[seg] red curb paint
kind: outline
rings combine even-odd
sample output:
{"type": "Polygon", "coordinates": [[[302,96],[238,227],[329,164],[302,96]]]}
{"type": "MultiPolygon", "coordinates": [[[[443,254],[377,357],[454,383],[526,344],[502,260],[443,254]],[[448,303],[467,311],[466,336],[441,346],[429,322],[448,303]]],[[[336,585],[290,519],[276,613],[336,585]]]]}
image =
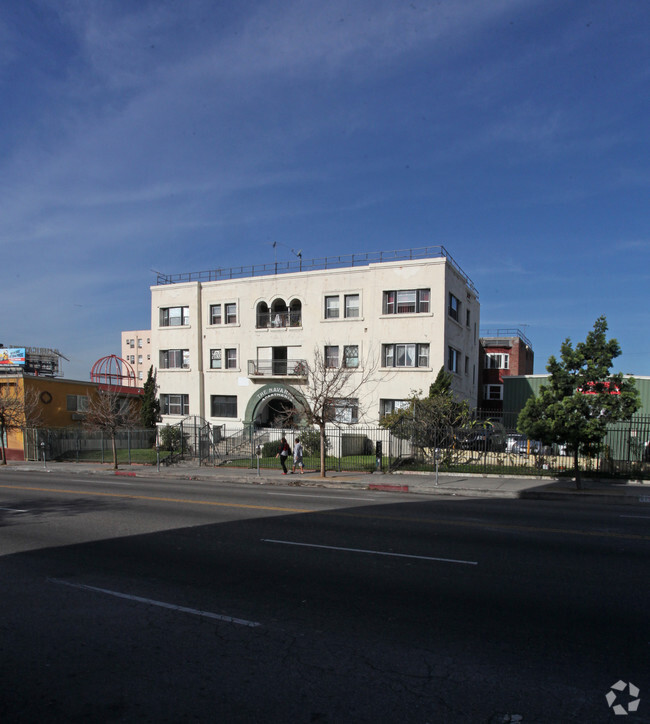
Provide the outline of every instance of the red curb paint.
{"type": "Polygon", "coordinates": [[[371,490],[390,491],[401,492],[409,492],[409,486],[405,485],[399,485],[377,484],[370,484],[368,488],[371,490]]]}
{"type": "Polygon", "coordinates": [[[114,473],[115,475],[124,476],[130,476],[135,477],[137,473],[131,472],[115,471],[114,473]]]}

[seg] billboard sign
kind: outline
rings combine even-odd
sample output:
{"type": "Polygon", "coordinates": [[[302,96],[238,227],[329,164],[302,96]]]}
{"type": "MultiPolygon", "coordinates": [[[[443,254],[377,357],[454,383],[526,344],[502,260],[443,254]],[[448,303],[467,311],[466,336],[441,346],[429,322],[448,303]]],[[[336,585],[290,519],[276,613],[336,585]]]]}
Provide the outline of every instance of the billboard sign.
{"type": "Polygon", "coordinates": [[[0,348],[0,366],[25,366],[25,361],[26,352],[25,348],[0,348]]]}

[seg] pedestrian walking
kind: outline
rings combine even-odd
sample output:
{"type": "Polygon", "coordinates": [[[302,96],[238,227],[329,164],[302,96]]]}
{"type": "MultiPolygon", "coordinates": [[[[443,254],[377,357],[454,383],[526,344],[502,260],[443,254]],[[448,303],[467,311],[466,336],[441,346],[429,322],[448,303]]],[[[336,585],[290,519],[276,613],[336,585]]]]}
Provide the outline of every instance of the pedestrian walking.
{"type": "Polygon", "coordinates": [[[285,437],[283,436],[280,441],[280,449],[276,457],[277,458],[279,456],[284,475],[288,474],[286,463],[288,457],[291,453],[291,449],[285,437]]]}
{"type": "Polygon", "coordinates": [[[293,456],[293,461],[292,474],[295,473],[296,467],[297,465],[301,474],[304,474],[303,455],[303,446],[299,438],[296,438],[294,447],[293,456]]]}

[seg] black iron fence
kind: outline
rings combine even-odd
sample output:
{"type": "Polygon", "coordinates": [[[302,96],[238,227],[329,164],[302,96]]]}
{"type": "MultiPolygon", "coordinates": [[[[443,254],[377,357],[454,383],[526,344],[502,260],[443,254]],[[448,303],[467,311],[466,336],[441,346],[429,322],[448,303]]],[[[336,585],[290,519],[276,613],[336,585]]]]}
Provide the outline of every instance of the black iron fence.
{"type": "MultiPolygon", "coordinates": [[[[426,438],[417,433],[418,424],[401,433],[377,427],[327,425],[325,440],[325,461],[327,470],[381,472],[438,470],[442,473],[559,476],[573,474],[574,452],[566,445],[545,445],[540,441],[532,440],[499,422],[479,421],[470,427],[440,431],[426,438]]],[[[161,461],[193,460],[204,465],[225,465],[244,468],[279,468],[278,451],[280,438],[285,435],[292,449],[298,437],[303,444],[305,468],[320,468],[320,437],[318,429],[257,428],[250,425],[212,425],[201,418],[191,417],[174,426],[161,426],[157,431],[147,430],[122,431],[116,435],[116,445],[122,462],[156,463],[157,445],[161,461]]],[[[611,425],[601,444],[579,455],[580,470],[585,474],[650,480],[650,417],[638,417],[631,420],[611,425]]],[[[77,461],[94,460],[101,462],[112,460],[112,442],[106,434],[75,428],[31,429],[25,431],[25,457],[30,460],[52,459],[77,461]]]]}

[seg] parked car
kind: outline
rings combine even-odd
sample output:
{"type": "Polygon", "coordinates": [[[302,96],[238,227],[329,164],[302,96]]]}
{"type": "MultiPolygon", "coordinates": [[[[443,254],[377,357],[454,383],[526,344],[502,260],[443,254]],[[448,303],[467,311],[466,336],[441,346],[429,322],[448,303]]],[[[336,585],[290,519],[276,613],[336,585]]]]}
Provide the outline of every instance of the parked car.
{"type": "Polygon", "coordinates": [[[538,454],[545,451],[545,447],[541,441],[537,440],[530,440],[524,436],[524,437],[513,442],[511,452],[518,454],[538,454]]]}
{"type": "Polygon", "coordinates": [[[458,446],[460,449],[484,451],[501,452],[505,450],[505,442],[502,434],[491,429],[480,429],[476,430],[470,430],[460,434],[458,438],[458,446]]]}

